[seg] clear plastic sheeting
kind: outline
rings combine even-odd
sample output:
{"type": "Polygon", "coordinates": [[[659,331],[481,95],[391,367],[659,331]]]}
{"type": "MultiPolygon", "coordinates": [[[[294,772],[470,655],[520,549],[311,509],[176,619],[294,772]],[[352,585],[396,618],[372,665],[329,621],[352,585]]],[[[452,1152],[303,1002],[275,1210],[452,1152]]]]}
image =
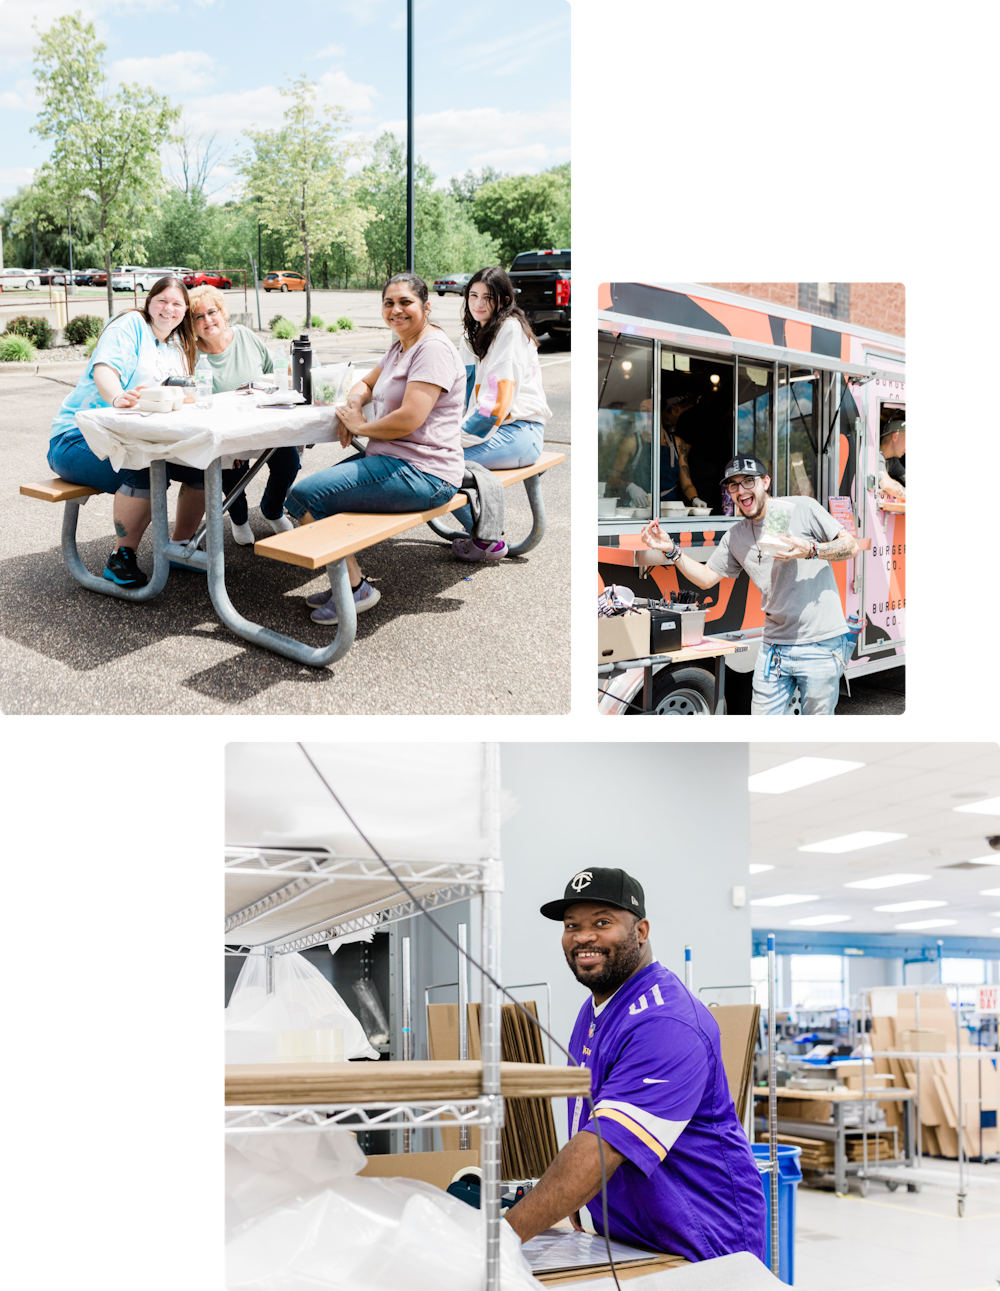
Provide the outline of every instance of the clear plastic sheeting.
{"type": "MultiPolygon", "coordinates": [[[[494,786],[487,786],[485,746],[479,743],[439,744],[309,744],[305,747],[355,820],[387,859],[478,860],[499,855],[499,837],[485,837],[484,794],[494,786]]],[[[227,746],[226,789],[226,843],[278,847],[322,847],[339,856],[368,857],[372,855],[295,743],[234,743],[227,746]]]]}
{"type": "MultiPolygon", "coordinates": [[[[272,1135],[266,1145],[237,1136],[227,1149],[227,1219],[226,1285],[229,1291],[447,1291],[482,1291],[484,1234],[480,1211],[426,1183],[405,1179],[356,1177],[350,1171],[360,1167],[345,1156],[317,1155],[316,1140],[340,1140],[348,1136],[301,1135],[272,1135]]],[[[501,1223],[501,1291],[538,1291],[514,1231],[501,1223]]]]}
{"type": "Polygon", "coordinates": [[[231,1064],[267,1063],[281,1061],[296,1033],[338,1031],[343,1035],[343,1059],[360,1058],[378,1059],[378,1054],[369,1044],[361,1024],[322,973],[299,953],[289,953],[272,957],[274,993],[267,993],[267,963],[264,954],[248,954],[226,1009],[226,1063],[231,1064]]]}
{"type": "Polygon", "coordinates": [[[366,1165],[366,1158],[353,1135],[348,1133],[318,1134],[291,1131],[257,1135],[227,1135],[225,1166],[227,1235],[275,1207],[341,1179],[351,1179],[366,1165]]]}

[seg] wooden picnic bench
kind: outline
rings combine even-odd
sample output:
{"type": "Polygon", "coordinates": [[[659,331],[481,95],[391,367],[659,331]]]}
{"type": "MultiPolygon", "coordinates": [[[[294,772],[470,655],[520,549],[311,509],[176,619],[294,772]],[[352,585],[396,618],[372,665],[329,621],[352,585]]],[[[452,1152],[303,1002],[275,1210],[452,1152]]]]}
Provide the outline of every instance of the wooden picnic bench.
{"type": "MultiPolygon", "coordinates": [[[[389,538],[426,523],[440,536],[452,540],[464,531],[456,529],[450,530],[436,523],[439,518],[468,504],[468,497],[460,491],[444,506],[420,512],[389,514],[345,513],[304,524],[293,530],[257,541],[254,548],[256,554],[308,569],[319,569],[389,538]]],[[[540,476],[550,468],[565,461],[565,454],[546,452],[532,465],[515,469],[492,471],[493,476],[506,488],[518,482],[525,483],[532,509],[533,525],[528,537],[521,542],[509,545],[509,555],[516,556],[529,551],[538,544],[545,531],[545,514],[538,485],[540,476]]]]}
{"type": "MultiPolygon", "coordinates": [[[[339,615],[335,639],[325,647],[312,647],[248,620],[233,607],[224,582],[223,504],[220,460],[213,461],[205,471],[207,551],[192,551],[186,544],[170,542],[167,533],[165,463],[158,458],[151,463],[154,566],[149,582],[141,588],[124,588],[87,571],[77,551],[76,534],[79,507],[100,491],[56,478],[20,486],[20,495],[44,501],[66,503],[62,528],[62,550],[65,563],[76,581],[89,590],[131,601],[148,601],[163,591],[170,561],[184,561],[206,573],[210,596],[221,621],[239,637],[309,666],[323,667],[345,656],[356,636],[356,612],[346,568],[346,557],[426,522],[438,536],[450,541],[465,531],[442,526],[440,518],[468,504],[465,493],[457,493],[447,505],[426,511],[396,514],[342,514],[316,521],[255,543],[254,553],[308,569],[327,568],[339,615]]],[[[516,557],[533,549],[544,535],[547,521],[539,483],[544,472],[565,461],[565,454],[546,452],[531,466],[492,472],[504,487],[523,482],[532,513],[532,527],[524,541],[509,545],[509,554],[516,557]]]]}

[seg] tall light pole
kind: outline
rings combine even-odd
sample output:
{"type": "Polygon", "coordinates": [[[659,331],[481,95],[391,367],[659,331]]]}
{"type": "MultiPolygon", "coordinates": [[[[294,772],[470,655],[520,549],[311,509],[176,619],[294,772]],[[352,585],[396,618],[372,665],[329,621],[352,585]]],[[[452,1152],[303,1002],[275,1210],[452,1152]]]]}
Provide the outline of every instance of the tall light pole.
{"type": "Polygon", "coordinates": [[[413,27],[414,9],[413,0],[407,0],[407,193],[406,260],[408,272],[415,272],[414,221],[415,215],[414,168],[414,112],[413,89],[413,27]]]}

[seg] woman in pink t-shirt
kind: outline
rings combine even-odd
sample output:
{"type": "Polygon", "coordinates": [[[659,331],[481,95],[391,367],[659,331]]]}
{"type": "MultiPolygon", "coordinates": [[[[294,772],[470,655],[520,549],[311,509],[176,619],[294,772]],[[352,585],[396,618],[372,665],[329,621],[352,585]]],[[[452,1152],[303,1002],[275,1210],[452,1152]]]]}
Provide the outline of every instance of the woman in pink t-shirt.
{"type": "MultiPolygon", "coordinates": [[[[455,347],[441,329],[430,323],[427,285],[416,275],[405,273],[390,278],[382,292],[383,318],[398,338],[377,365],[352,387],[346,403],[337,406],[340,445],[347,447],[355,434],[368,437],[366,455],[351,457],[296,483],[285,500],[288,513],[303,523],[344,512],[393,513],[427,510],[446,504],[460,488],[465,470],[460,430],[466,395],[466,374],[455,347]],[[375,418],[367,422],[361,408],[371,401],[375,418]]],[[[358,613],[373,606],[381,595],[363,577],[354,555],[346,558],[358,613]]],[[[338,619],[330,589],[308,597],[313,621],[333,625],[338,619]]]]}

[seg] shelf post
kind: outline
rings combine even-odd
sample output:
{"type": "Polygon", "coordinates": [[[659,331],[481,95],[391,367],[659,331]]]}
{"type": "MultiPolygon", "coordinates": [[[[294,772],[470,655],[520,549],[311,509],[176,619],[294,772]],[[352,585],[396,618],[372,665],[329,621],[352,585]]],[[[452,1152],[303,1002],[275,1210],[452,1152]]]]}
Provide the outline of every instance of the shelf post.
{"type": "Polygon", "coordinates": [[[275,991],[274,968],[274,948],[268,945],[265,949],[265,989],[267,995],[273,995],[275,991]]]}
{"type": "Polygon", "coordinates": [[[482,978],[481,1034],[483,1095],[489,1106],[489,1123],[482,1127],[480,1136],[482,1180],[481,1201],[486,1247],[486,1291],[500,1291],[500,1250],[501,1130],[505,1114],[500,1084],[501,1026],[500,996],[493,982],[501,980],[500,946],[503,876],[499,853],[500,825],[499,803],[500,785],[500,757],[498,744],[491,742],[483,746],[483,837],[486,842],[482,910],[482,961],[485,972],[482,978]]]}
{"type": "Polygon", "coordinates": [[[775,1277],[779,1277],[780,1269],[779,1234],[779,1185],[777,1143],[776,1025],[777,980],[775,934],[767,933],[768,984],[768,1113],[770,1224],[770,1268],[775,1277]]]}
{"type": "MultiPolygon", "coordinates": [[[[469,1059],[468,1027],[469,974],[467,952],[467,943],[468,925],[462,922],[457,928],[459,949],[458,964],[458,1027],[459,1059],[464,1061],[469,1059]]],[[[467,1124],[460,1127],[460,1150],[467,1151],[470,1147],[470,1132],[467,1124]]]]}
{"type": "MultiPolygon", "coordinates": [[[[402,1019],[401,1032],[401,1054],[403,1062],[412,1060],[411,1029],[411,963],[410,958],[411,940],[409,936],[404,936],[401,942],[402,969],[401,974],[401,1015],[402,1019]]],[[[411,1152],[411,1129],[407,1126],[403,1131],[403,1153],[411,1152]]]]}

